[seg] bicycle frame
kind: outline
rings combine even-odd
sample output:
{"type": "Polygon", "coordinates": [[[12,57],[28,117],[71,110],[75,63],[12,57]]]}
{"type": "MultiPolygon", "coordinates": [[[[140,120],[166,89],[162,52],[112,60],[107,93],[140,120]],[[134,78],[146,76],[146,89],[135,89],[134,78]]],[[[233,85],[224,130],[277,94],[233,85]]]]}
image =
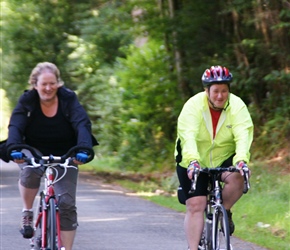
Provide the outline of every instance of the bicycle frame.
{"type": "Polygon", "coordinates": [[[56,212],[56,227],[57,241],[58,249],[65,249],[62,246],[60,235],[60,217],[58,207],[58,202],[56,196],[55,198],[54,186],[55,176],[53,172],[53,167],[49,166],[46,169],[45,174],[44,189],[41,193],[40,197],[40,208],[41,210],[38,215],[37,219],[35,223],[35,231],[40,225],[41,229],[41,249],[46,249],[47,245],[48,245],[47,238],[47,234],[48,212],[48,207],[50,207],[50,200],[52,199],[54,202],[54,204],[56,212]]]}

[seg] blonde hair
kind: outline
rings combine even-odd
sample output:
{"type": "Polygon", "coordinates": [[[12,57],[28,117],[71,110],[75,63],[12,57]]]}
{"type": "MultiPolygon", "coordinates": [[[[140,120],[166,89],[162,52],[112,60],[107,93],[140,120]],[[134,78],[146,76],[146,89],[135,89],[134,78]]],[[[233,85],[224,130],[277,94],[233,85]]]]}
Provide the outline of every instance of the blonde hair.
{"type": "Polygon", "coordinates": [[[38,63],[34,69],[32,71],[30,75],[28,83],[30,84],[32,88],[37,84],[38,78],[42,73],[46,71],[50,72],[55,75],[58,83],[61,87],[64,83],[60,77],[60,72],[56,65],[52,63],[48,62],[41,62],[43,63],[38,63]]]}

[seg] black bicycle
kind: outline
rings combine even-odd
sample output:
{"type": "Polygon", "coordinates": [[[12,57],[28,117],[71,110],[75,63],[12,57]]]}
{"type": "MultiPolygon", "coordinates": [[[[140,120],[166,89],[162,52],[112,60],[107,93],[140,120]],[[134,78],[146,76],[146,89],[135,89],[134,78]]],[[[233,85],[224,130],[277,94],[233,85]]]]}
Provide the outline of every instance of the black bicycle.
{"type": "Polygon", "coordinates": [[[79,151],[83,151],[87,152],[88,156],[87,162],[91,161],[94,156],[94,152],[91,148],[76,146],[72,148],[63,156],[55,156],[51,155],[47,156],[43,156],[36,150],[32,147],[26,144],[12,145],[8,150],[9,154],[14,150],[22,151],[24,149],[29,150],[34,157],[28,157],[24,156],[24,160],[29,164],[23,168],[29,167],[33,168],[44,167],[45,170],[44,187],[40,194],[39,204],[37,208],[36,219],[34,226],[34,235],[30,240],[30,244],[31,250],[66,250],[62,245],[60,234],[60,217],[58,205],[58,197],[56,197],[54,189],[54,184],[62,179],[67,174],[67,168],[78,168],[71,164],[74,158],[79,151]],[[63,174],[59,175],[59,168],[64,168],[63,174]]]}
{"type": "MultiPolygon", "coordinates": [[[[210,168],[198,169],[194,170],[191,190],[188,192],[194,192],[196,188],[196,182],[200,171],[209,175],[209,180],[207,200],[207,205],[205,211],[205,225],[203,233],[200,241],[199,250],[233,250],[232,246],[230,243],[230,234],[228,216],[226,210],[223,205],[222,194],[222,183],[219,177],[223,172],[241,172],[234,167],[230,167],[226,168],[219,167],[217,168],[210,168]]],[[[244,188],[243,192],[247,193],[250,187],[249,180],[249,171],[248,167],[243,167],[244,177],[244,188]]]]}

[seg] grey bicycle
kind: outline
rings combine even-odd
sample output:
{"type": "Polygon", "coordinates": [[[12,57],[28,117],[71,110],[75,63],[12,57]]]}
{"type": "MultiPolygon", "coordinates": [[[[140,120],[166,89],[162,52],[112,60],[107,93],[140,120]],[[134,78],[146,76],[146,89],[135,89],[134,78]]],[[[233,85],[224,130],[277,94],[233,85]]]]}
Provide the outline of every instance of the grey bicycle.
{"type": "MultiPolygon", "coordinates": [[[[222,194],[222,183],[218,177],[224,172],[237,172],[241,171],[234,167],[230,167],[226,168],[219,167],[217,168],[213,168],[195,169],[193,173],[192,186],[190,192],[194,192],[196,188],[196,182],[198,177],[199,171],[208,174],[209,178],[208,192],[207,199],[207,205],[205,211],[205,225],[203,233],[200,242],[199,246],[199,250],[234,250],[230,242],[230,234],[228,216],[226,210],[223,205],[222,194]]],[[[247,193],[250,188],[249,177],[249,170],[246,164],[243,169],[244,175],[244,188],[243,192],[247,193]]]]}

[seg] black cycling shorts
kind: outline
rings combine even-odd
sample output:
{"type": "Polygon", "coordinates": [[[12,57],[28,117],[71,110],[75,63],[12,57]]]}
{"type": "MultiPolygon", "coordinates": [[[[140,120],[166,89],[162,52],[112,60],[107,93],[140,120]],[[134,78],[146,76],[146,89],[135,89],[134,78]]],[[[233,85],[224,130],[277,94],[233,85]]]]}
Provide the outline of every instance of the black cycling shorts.
{"type": "MultiPolygon", "coordinates": [[[[191,188],[192,183],[187,174],[187,168],[181,167],[178,163],[176,169],[180,185],[178,191],[178,198],[180,203],[185,204],[186,200],[192,197],[199,196],[205,196],[207,195],[207,191],[208,183],[209,179],[207,174],[201,172],[198,177],[196,184],[196,189],[194,193],[189,194],[189,192],[191,188]]],[[[232,163],[234,155],[225,160],[221,165],[221,167],[228,167],[232,166],[232,163]]]]}

